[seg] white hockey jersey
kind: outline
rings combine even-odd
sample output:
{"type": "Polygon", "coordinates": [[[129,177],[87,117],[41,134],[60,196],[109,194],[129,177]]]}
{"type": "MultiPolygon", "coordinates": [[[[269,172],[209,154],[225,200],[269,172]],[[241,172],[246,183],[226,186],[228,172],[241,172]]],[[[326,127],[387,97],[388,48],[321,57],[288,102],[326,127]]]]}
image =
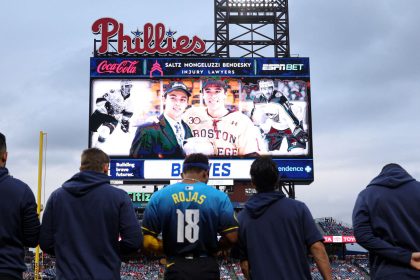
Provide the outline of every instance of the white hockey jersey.
{"type": "Polygon", "coordinates": [[[129,99],[124,99],[124,98],[119,90],[110,90],[109,92],[104,94],[102,98],[98,98],[96,102],[97,110],[104,114],[108,114],[108,111],[105,105],[107,101],[110,103],[111,111],[112,111],[111,115],[117,119],[117,120],[128,119],[132,114],[130,109],[128,109],[129,105],[129,99]]]}

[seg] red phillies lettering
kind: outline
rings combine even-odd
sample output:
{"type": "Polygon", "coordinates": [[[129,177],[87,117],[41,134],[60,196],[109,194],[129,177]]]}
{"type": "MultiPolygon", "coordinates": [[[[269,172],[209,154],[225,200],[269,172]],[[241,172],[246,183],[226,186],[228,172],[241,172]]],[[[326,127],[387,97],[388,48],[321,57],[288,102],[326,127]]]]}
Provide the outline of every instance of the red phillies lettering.
{"type": "Polygon", "coordinates": [[[110,63],[109,64],[107,60],[103,60],[105,61],[100,62],[97,67],[97,73],[107,73],[128,74],[136,74],[137,69],[136,66],[138,63],[138,61],[133,61],[125,60],[119,63],[110,63]]]}
{"type": "Polygon", "coordinates": [[[116,35],[118,30],[119,30],[118,23],[117,21],[111,18],[103,18],[94,22],[92,26],[92,32],[95,34],[101,34],[101,45],[98,50],[99,53],[106,53],[108,49],[109,39],[116,35]]]}
{"type": "Polygon", "coordinates": [[[167,34],[165,27],[162,23],[157,23],[155,26],[150,23],[145,23],[143,30],[142,37],[138,36],[133,38],[129,35],[124,34],[124,28],[123,24],[111,18],[101,18],[94,22],[92,26],[92,32],[95,34],[101,34],[101,44],[97,51],[101,54],[107,53],[110,40],[115,36],[117,40],[117,52],[120,54],[126,53],[131,54],[141,54],[146,53],[153,54],[155,53],[164,54],[168,53],[173,54],[177,53],[184,54],[193,52],[198,54],[206,51],[205,42],[197,36],[193,36],[192,39],[184,35],[175,40],[169,30],[167,34]]]}

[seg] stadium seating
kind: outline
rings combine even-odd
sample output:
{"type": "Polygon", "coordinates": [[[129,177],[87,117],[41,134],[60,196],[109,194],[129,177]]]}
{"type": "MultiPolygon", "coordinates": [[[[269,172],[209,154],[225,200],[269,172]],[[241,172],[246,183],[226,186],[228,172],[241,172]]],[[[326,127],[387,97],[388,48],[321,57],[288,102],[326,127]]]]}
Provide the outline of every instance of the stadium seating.
{"type": "MultiPolygon", "coordinates": [[[[142,256],[141,258],[134,260],[123,262],[121,268],[121,280],[136,280],[140,279],[153,280],[158,280],[163,279],[164,270],[164,266],[160,263],[159,259],[142,256]]],[[[333,273],[333,279],[339,279],[343,280],[350,279],[358,279],[360,280],[369,279],[368,274],[369,272],[367,255],[361,256],[351,256],[347,257],[346,261],[340,260],[335,256],[331,256],[332,262],[331,264],[333,273]]],[[[239,261],[234,259],[221,259],[219,262],[221,279],[226,280],[244,280],[245,278],[240,268],[239,261]]],[[[43,280],[54,280],[56,275],[54,267],[55,263],[54,258],[44,256],[44,266],[42,268],[41,276],[43,280]]],[[[27,256],[26,260],[30,261],[27,265],[29,270],[23,274],[23,279],[34,279],[33,262],[33,256],[27,256]]],[[[322,280],[322,277],[313,261],[312,260],[310,268],[311,270],[312,278],[322,280]]]]}
{"type": "MultiPolygon", "coordinates": [[[[142,256],[137,259],[123,262],[121,266],[121,280],[135,280],[139,279],[156,280],[163,279],[164,271],[165,267],[161,263],[159,259],[142,256]]],[[[334,256],[330,256],[333,273],[333,279],[361,279],[369,279],[369,274],[368,259],[367,255],[355,255],[347,256],[345,260],[338,260],[338,256],[335,256],[336,253],[332,253],[334,256]]],[[[338,235],[349,236],[353,235],[353,230],[350,226],[331,218],[314,219],[324,235],[338,235]]],[[[245,279],[240,268],[239,261],[234,259],[219,259],[221,280],[243,280],[245,279]]],[[[42,279],[46,279],[50,280],[55,279],[55,259],[45,254],[42,259],[42,264],[40,267],[42,279]]],[[[34,254],[29,251],[25,251],[25,262],[28,269],[23,275],[23,279],[34,279],[34,254]]],[[[311,261],[311,273],[313,279],[322,279],[322,278],[315,264],[311,261]]]]}
{"type": "MultiPolygon", "coordinates": [[[[367,273],[363,271],[358,267],[349,262],[340,260],[335,260],[331,262],[332,273],[333,279],[348,280],[358,279],[359,280],[365,280],[370,279],[367,273]]],[[[319,271],[314,263],[312,261],[311,266],[311,272],[313,280],[321,280],[323,279],[319,271]]]]}
{"type": "Polygon", "coordinates": [[[353,236],[354,234],[352,227],[350,225],[346,225],[342,222],[337,221],[333,218],[321,218],[319,219],[315,219],[315,221],[321,228],[324,233],[324,235],[347,236],[353,236]]]}

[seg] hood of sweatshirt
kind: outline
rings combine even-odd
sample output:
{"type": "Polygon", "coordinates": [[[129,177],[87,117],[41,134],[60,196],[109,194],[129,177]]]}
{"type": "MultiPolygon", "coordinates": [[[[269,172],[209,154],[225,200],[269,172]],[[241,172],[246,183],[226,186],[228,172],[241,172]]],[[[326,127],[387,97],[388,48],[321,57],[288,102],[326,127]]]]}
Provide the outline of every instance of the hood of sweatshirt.
{"type": "Polygon", "coordinates": [[[9,177],[9,173],[7,168],[3,167],[0,167],[0,182],[1,182],[7,178],[9,177]]]}
{"type": "Polygon", "coordinates": [[[380,186],[390,188],[397,188],[402,185],[408,182],[416,180],[408,174],[406,170],[399,165],[394,163],[385,165],[379,175],[372,180],[367,187],[374,186],[380,186]]]}
{"type": "Polygon", "coordinates": [[[284,193],[278,192],[265,192],[263,193],[258,193],[252,196],[247,202],[245,206],[245,207],[249,212],[251,217],[256,218],[257,218],[263,214],[272,204],[285,197],[284,193]]]}
{"type": "Polygon", "coordinates": [[[75,196],[82,196],[88,193],[92,190],[101,185],[105,184],[109,184],[109,178],[106,174],[98,172],[92,171],[83,171],[76,174],[70,179],[66,181],[63,185],[63,189],[75,196]]]}

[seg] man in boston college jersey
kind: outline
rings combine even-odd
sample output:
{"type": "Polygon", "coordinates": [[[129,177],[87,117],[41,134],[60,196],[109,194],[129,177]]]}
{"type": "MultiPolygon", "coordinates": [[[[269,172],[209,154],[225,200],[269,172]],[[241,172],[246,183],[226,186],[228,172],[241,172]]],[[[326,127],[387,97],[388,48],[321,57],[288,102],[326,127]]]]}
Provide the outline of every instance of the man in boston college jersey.
{"type": "Polygon", "coordinates": [[[225,106],[225,102],[227,97],[227,87],[224,81],[212,79],[208,79],[203,82],[202,91],[204,102],[207,107],[193,107],[186,111],[183,117],[191,129],[194,138],[206,138],[212,145],[214,149],[213,155],[222,157],[231,156],[256,156],[261,153],[260,138],[259,132],[250,119],[241,112],[228,110],[225,106]]]}
{"type": "Polygon", "coordinates": [[[182,181],[168,186],[153,194],[145,210],[142,226],[144,237],[144,249],[158,252],[164,252],[167,258],[167,262],[165,274],[165,280],[176,279],[189,279],[220,280],[219,266],[214,256],[219,250],[224,250],[237,242],[237,233],[238,227],[231,202],[226,194],[206,184],[209,177],[209,165],[208,158],[203,154],[191,154],[185,159],[183,166],[182,181]],[[162,242],[157,236],[162,233],[162,242]],[[222,236],[218,242],[218,233],[222,236]]]}

